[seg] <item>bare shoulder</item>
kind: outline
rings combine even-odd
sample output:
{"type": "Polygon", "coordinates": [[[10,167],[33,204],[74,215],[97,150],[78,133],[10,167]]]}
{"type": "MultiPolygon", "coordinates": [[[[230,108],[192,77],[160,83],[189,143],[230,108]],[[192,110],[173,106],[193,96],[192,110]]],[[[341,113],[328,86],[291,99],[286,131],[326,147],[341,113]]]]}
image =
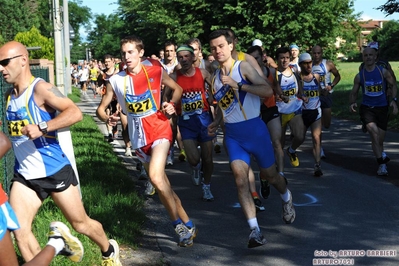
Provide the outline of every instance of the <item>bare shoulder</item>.
{"type": "Polygon", "coordinates": [[[67,97],[63,94],[61,92],[56,86],[52,84],[45,81],[40,81],[36,84],[35,93],[40,95],[41,96],[48,95],[55,96],[61,98],[65,98],[67,97]]]}

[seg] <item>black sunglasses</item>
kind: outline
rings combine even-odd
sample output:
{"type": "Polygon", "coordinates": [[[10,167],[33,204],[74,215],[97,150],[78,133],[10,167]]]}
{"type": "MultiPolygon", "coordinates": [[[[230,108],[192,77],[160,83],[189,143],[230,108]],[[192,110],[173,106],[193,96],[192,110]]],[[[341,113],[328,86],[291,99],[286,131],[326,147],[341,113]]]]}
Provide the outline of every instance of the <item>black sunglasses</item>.
{"type": "Polygon", "coordinates": [[[14,59],[22,56],[24,55],[20,55],[16,56],[9,58],[4,59],[0,61],[0,65],[4,67],[6,67],[12,59],[14,59]]]}

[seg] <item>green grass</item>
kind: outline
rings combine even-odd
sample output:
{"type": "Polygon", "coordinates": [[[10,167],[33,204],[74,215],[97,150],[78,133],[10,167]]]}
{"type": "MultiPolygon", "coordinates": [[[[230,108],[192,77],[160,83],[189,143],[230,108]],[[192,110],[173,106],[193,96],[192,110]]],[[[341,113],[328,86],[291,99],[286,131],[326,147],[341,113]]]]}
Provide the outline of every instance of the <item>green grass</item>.
{"type": "Polygon", "coordinates": [[[81,102],[80,101],[80,89],[76,87],[72,87],[72,93],[67,96],[75,103],[81,102]]]}
{"type": "MultiPolygon", "coordinates": [[[[358,72],[358,70],[360,63],[353,63],[355,62],[347,63],[342,62],[337,64],[337,67],[339,71],[341,76],[341,80],[335,88],[334,86],[333,100],[332,115],[339,118],[352,120],[361,122],[360,121],[359,113],[353,113],[349,112],[349,95],[353,85],[354,78],[358,72]]],[[[389,120],[388,129],[399,130],[399,120],[398,116],[394,117],[391,115],[389,120]]],[[[390,62],[391,66],[395,73],[399,66],[399,62],[390,62]]],[[[361,100],[361,92],[359,92],[357,100],[358,106],[360,106],[361,100]]]]}
{"type": "MultiPolygon", "coordinates": [[[[122,163],[120,158],[116,156],[112,149],[111,145],[104,141],[104,137],[99,130],[97,125],[91,116],[84,115],[84,119],[71,127],[72,137],[74,145],[74,150],[80,179],[84,205],[88,215],[101,223],[108,237],[115,239],[121,244],[136,248],[138,244],[136,240],[141,234],[142,225],[146,218],[142,209],[144,200],[137,194],[135,184],[129,176],[129,173],[122,163]]],[[[47,235],[50,221],[58,220],[63,222],[70,226],[59,209],[51,199],[47,199],[39,211],[33,223],[33,231],[39,242],[42,247],[47,243],[47,235]]],[[[72,229],[72,233],[77,236],[82,241],[85,251],[84,258],[80,265],[101,265],[101,256],[100,249],[89,239],[82,234],[78,234],[72,229]]],[[[63,257],[56,257],[51,265],[76,265],[63,257]]]]}

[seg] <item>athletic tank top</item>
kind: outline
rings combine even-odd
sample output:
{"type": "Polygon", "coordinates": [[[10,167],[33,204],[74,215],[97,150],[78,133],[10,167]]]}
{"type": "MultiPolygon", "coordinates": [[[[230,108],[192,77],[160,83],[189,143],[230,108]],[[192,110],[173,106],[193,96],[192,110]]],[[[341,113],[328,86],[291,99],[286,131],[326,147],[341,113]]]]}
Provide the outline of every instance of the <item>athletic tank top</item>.
{"type": "Polygon", "coordinates": [[[293,72],[291,70],[291,74],[292,75],[288,76],[283,75],[280,71],[276,71],[277,81],[280,85],[283,95],[284,95],[289,98],[289,101],[286,103],[282,101],[280,102],[276,102],[276,106],[278,107],[279,113],[284,114],[290,114],[301,108],[302,104],[302,100],[297,97],[298,90],[298,86],[297,79],[293,72]]]}
{"type": "Polygon", "coordinates": [[[331,73],[327,71],[327,60],[325,59],[323,59],[319,65],[313,65],[312,68],[312,72],[320,75],[320,85],[322,89],[325,89],[327,85],[331,84],[331,73]]]}
{"type": "Polygon", "coordinates": [[[362,104],[369,106],[376,106],[380,107],[387,106],[388,104],[386,92],[386,83],[382,73],[383,69],[381,66],[376,65],[373,71],[369,72],[363,68],[359,73],[360,79],[360,84],[363,93],[362,104]]]}
{"type": "Polygon", "coordinates": [[[13,149],[15,156],[15,171],[21,174],[27,180],[47,177],[56,173],[70,163],[60,146],[56,137],[57,132],[53,131],[49,132],[45,135],[34,140],[31,140],[26,136],[21,133],[21,129],[28,124],[33,124],[37,125],[39,122],[52,120],[56,115],[56,113],[50,113],[39,108],[34,101],[34,92],[36,84],[43,79],[32,77],[31,84],[18,98],[13,93],[8,97],[7,106],[6,117],[8,125],[10,139],[12,143],[13,149]]]}
{"type": "MultiPolygon", "coordinates": [[[[265,97],[263,103],[267,108],[270,108],[276,106],[276,102],[274,93],[273,91],[273,95],[270,97],[265,97]]],[[[270,70],[269,68],[268,71],[267,78],[271,85],[274,81],[274,77],[271,75],[270,70]]]]}
{"type": "Polygon", "coordinates": [[[316,109],[320,107],[319,90],[319,83],[313,75],[313,78],[309,81],[308,82],[303,80],[303,91],[304,95],[308,98],[308,103],[303,102],[303,109],[309,110],[316,109]]]}
{"type": "Polygon", "coordinates": [[[136,75],[131,74],[126,71],[122,71],[112,76],[109,81],[122,108],[123,112],[127,115],[129,135],[133,148],[137,149],[152,143],[158,139],[164,138],[171,139],[171,129],[167,117],[159,111],[161,103],[161,85],[163,68],[156,66],[146,66],[142,65],[142,70],[136,75]]]}
{"type": "MultiPolygon", "coordinates": [[[[214,97],[218,102],[219,106],[223,113],[225,123],[235,123],[240,122],[254,118],[259,117],[260,113],[260,97],[251,93],[244,91],[239,92],[227,85],[223,85],[221,79],[221,74],[220,69],[217,69],[213,80],[214,97]]],[[[242,76],[240,71],[240,67],[241,61],[233,61],[233,64],[230,70],[229,75],[237,82],[241,82],[244,84],[250,84],[248,81],[244,80],[242,76]]]]}
{"type": "Polygon", "coordinates": [[[1,182],[0,184],[0,206],[4,204],[8,199],[7,195],[3,189],[2,186],[1,182]]]}
{"type": "Polygon", "coordinates": [[[179,71],[176,72],[176,81],[183,89],[181,100],[176,106],[177,114],[182,116],[187,115],[200,114],[209,110],[209,106],[208,102],[206,98],[205,87],[205,83],[200,69],[195,67],[195,74],[190,77],[185,76],[179,71]]]}

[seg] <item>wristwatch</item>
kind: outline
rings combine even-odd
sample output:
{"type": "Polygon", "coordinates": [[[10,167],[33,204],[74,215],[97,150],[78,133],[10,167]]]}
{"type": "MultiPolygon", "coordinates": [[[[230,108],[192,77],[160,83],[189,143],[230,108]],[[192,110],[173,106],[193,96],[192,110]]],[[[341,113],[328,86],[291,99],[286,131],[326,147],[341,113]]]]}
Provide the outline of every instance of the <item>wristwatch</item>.
{"type": "Polygon", "coordinates": [[[243,85],[242,82],[238,82],[237,84],[238,88],[239,93],[240,92],[242,88],[243,85]]]}
{"type": "Polygon", "coordinates": [[[39,129],[43,134],[43,135],[47,134],[48,125],[47,124],[45,121],[41,121],[43,122],[39,122],[38,125],[39,129]]]}

